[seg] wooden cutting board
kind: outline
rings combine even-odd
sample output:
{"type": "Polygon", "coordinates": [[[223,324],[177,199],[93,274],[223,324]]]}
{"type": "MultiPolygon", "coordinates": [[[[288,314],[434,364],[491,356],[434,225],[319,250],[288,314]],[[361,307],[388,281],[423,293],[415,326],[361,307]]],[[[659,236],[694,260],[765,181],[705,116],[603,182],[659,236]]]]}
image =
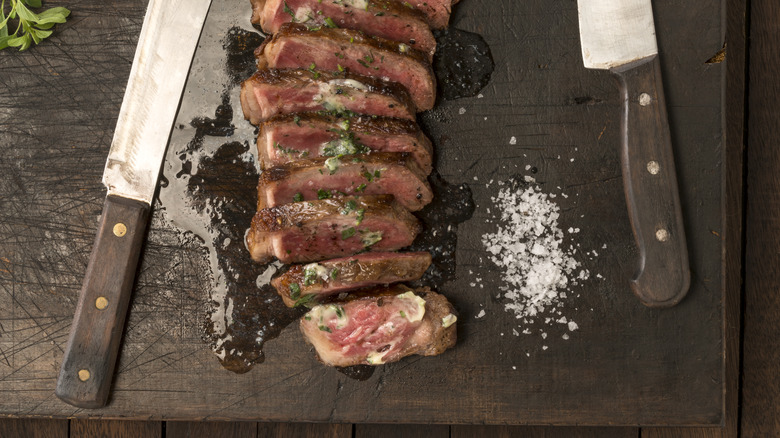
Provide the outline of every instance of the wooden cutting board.
{"type": "MultiPolygon", "coordinates": [[[[3,53],[3,78],[5,106],[0,107],[3,181],[0,190],[0,378],[1,415],[362,422],[539,424],[720,425],[723,413],[724,366],[723,345],[723,177],[726,167],[742,163],[723,163],[723,90],[726,64],[706,62],[723,46],[724,6],[716,0],[683,5],[672,1],[653,2],[693,275],[689,296],[674,309],[654,310],[641,306],[628,287],[637,258],[624,203],[618,153],[619,95],[609,73],[584,70],[580,57],[576,1],[464,0],[455,7],[452,27],[481,35],[490,48],[496,69],[480,96],[442,101],[420,120],[436,145],[437,185],[463,203],[451,210],[438,206],[451,232],[452,257],[442,257],[434,287],[449,297],[460,312],[457,347],[436,358],[411,358],[379,368],[362,380],[318,364],[287,311],[262,287],[265,268],[246,263],[239,234],[251,217],[256,173],[250,152],[254,129],[240,117],[237,84],[249,70],[246,54],[260,39],[250,34],[248,1],[215,2],[207,22],[175,127],[135,291],[110,405],[95,411],[78,410],[55,399],[53,389],[104,194],[100,178],[143,15],[145,1],[73,6],[74,18],[52,40],[24,54],[3,53]],[[496,230],[494,198],[503,182],[522,180],[531,175],[542,192],[556,194],[560,228],[581,230],[565,237],[591,278],[569,289],[561,314],[578,323],[577,331],[560,324],[525,324],[503,308],[501,270],[489,261],[481,237],[496,230]],[[213,350],[207,328],[219,295],[226,294],[227,328],[246,341],[257,327],[251,312],[280,314],[278,336],[264,343],[264,360],[241,375],[226,369],[213,350]]],[[[248,367],[237,351],[259,362],[258,350],[230,340],[227,365],[248,367]]]]}

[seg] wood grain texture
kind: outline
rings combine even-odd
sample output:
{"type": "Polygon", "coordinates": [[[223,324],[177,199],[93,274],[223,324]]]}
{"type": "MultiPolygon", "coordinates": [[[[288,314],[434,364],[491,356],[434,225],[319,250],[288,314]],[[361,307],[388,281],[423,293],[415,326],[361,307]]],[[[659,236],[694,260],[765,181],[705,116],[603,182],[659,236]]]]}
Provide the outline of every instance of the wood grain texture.
{"type": "Polygon", "coordinates": [[[290,437],[313,438],[348,438],[352,437],[353,426],[349,424],[302,423],[257,423],[258,438],[285,438],[290,437]]]}
{"type": "Polygon", "coordinates": [[[780,295],[774,292],[780,289],[780,260],[777,256],[777,249],[780,245],[780,181],[778,170],[780,166],[780,150],[776,147],[780,139],[780,110],[777,103],[780,98],[780,84],[777,74],[780,57],[780,4],[766,0],[751,0],[750,36],[747,176],[748,195],[746,205],[745,314],[743,345],[743,371],[741,437],[776,436],[780,433],[780,382],[777,378],[780,360],[780,326],[777,322],[777,316],[780,311],[780,295]]]}
{"type": "Polygon", "coordinates": [[[449,427],[445,425],[405,425],[375,424],[359,424],[355,426],[354,438],[448,438],[450,431],[449,427]]]}
{"type": "Polygon", "coordinates": [[[548,427],[536,426],[532,427],[526,426],[452,426],[450,438],[480,438],[484,437],[499,438],[636,438],[639,434],[639,429],[630,427],[548,427]]]}
{"type": "Polygon", "coordinates": [[[253,422],[188,422],[168,421],[165,425],[165,438],[246,438],[265,437],[265,435],[258,435],[257,424],[253,422]]]}
{"type": "Polygon", "coordinates": [[[103,420],[72,419],[70,423],[70,438],[162,438],[162,422],[156,421],[103,420]]]}
{"type": "Polygon", "coordinates": [[[69,438],[69,427],[68,420],[24,419],[0,419],[0,437],[15,438],[69,438]]]}
{"type": "MultiPolygon", "coordinates": [[[[587,424],[721,424],[723,399],[721,251],[722,215],[722,65],[703,64],[722,46],[722,10],[719,0],[696,2],[683,9],[672,0],[654,2],[673,136],[693,271],[692,289],[687,299],[669,311],[650,311],[637,303],[628,286],[636,253],[623,199],[618,154],[619,93],[608,73],[587,71],[581,65],[575,3],[568,0],[511,2],[471,0],[457,4],[453,26],[482,34],[491,47],[497,68],[482,97],[443,102],[427,127],[437,146],[438,170],[449,183],[469,185],[480,207],[472,220],[458,226],[457,278],[440,286],[462,312],[458,347],[437,358],[414,358],[380,368],[368,381],[356,381],[320,364],[292,327],[265,346],[265,362],[241,376],[225,370],[201,337],[213,285],[207,252],[195,237],[170,226],[159,202],[155,207],[120,358],[111,405],[96,411],[76,410],[53,397],[52,390],[104,196],[100,178],[145,6],[144,0],[71,2],[74,17],[42,45],[22,54],[4,55],[0,91],[0,205],[0,391],[22,395],[14,400],[0,399],[0,413],[7,415],[287,421],[587,424]],[[589,282],[569,302],[569,315],[581,327],[564,343],[561,332],[514,337],[518,324],[494,293],[501,285],[481,243],[496,182],[532,175],[524,166],[536,167],[535,179],[545,192],[558,194],[562,226],[582,229],[571,241],[600,254],[583,260],[583,268],[604,278],[589,282]],[[476,276],[483,278],[484,290],[469,286],[476,276]],[[411,403],[409,388],[422,388],[411,403]],[[486,318],[474,318],[484,308],[486,318]]],[[[173,133],[172,151],[183,154],[193,148],[193,117],[212,117],[222,97],[214,84],[223,70],[224,40],[236,14],[247,1],[215,3],[182,105],[184,113],[173,133]]],[[[206,136],[203,147],[218,148],[227,140],[251,143],[252,129],[241,121],[235,89],[228,89],[237,133],[250,138],[206,136]]],[[[172,179],[187,166],[174,156],[165,178],[172,179]]]]}
{"type": "Polygon", "coordinates": [[[720,438],[729,435],[724,435],[724,430],[721,428],[651,428],[642,428],[640,438],[720,438]]]}

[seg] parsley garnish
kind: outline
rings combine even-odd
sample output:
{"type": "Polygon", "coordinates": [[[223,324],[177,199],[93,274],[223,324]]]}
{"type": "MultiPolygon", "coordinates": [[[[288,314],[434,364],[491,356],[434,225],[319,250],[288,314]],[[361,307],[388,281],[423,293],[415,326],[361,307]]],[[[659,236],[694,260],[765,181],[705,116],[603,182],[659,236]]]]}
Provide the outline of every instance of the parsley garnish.
{"type": "Polygon", "coordinates": [[[317,196],[319,200],[328,199],[332,197],[332,196],[331,192],[323,189],[319,189],[317,192],[317,196]]]}
{"type": "Polygon", "coordinates": [[[355,235],[356,231],[354,227],[351,227],[344,230],[342,230],[341,234],[342,240],[345,240],[355,235]]]}
{"type": "Polygon", "coordinates": [[[28,49],[33,43],[38,44],[53,33],[52,28],[56,23],[64,23],[70,11],[63,7],[50,8],[38,14],[31,11],[28,7],[37,8],[41,7],[41,0],[10,0],[10,10],[8,16],[4,16],[4,0],[0,4],[0,50],[9,47],[16,47],[20,52],[28,49]],[[9,28],[10,20],[17,20],[16,28],[11,34],[9,28]]]}

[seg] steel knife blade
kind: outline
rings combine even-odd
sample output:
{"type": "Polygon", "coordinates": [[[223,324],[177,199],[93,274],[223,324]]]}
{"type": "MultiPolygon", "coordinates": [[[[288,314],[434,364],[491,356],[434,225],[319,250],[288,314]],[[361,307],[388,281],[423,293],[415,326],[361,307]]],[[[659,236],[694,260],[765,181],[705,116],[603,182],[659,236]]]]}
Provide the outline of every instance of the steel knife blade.
{"type": "Polygon", "coordinates": [[[77,407],[94,408],[104,406],[107,402],[139,258],[148,222],[148,216],[172,127],[202,29],[212,0],[150,0],[146,12],[102,181],[108,190],[60,370],[55,393],[62,400],[77,407]]]}
{"type": "Polygon", "coordinates": [[[608,70],[616,76],[622,98],[621,131],[621,164],[629,217],[639,252],[638,267],[630,283],[633,291],[644,304],[651,307],[669,307],[678,303],[687,293],[690,283],[690,271],[684,227],[662,80],[651,0],[578,0],[579,21],[583,62],[586,68],[608,70]]]}

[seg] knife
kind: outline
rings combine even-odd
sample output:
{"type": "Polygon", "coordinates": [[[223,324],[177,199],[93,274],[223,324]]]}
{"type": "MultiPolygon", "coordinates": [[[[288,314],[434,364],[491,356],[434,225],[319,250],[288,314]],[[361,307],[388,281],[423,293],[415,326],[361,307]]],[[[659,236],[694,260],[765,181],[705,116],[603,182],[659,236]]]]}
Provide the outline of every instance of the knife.
{"type": "Polygon", "coordinates": [[[103,183],[108,189],[96,237],[87,268],[57,383],[55,393],[63,401],[80,408],[97,408],[105,405],[108,397],[149,214],[166,148],[195,50],[212,0],[150,0],[147,9],[103,177],[103,183]]]}
{"type": "Polygon", "coordinates": [[[643,304],[652,307],[670,307],[678,303],[687,293],[690,283],[690,270],[671,141],[663,89],[651,0],[578,0],[579,21],[583,61],[586,68],[610,70],[617,77],[622,98],[621,135],[621,161],[624,186],[629,216],[639,253],[639,266],[631,282],[631,288],[643,304]]]}

